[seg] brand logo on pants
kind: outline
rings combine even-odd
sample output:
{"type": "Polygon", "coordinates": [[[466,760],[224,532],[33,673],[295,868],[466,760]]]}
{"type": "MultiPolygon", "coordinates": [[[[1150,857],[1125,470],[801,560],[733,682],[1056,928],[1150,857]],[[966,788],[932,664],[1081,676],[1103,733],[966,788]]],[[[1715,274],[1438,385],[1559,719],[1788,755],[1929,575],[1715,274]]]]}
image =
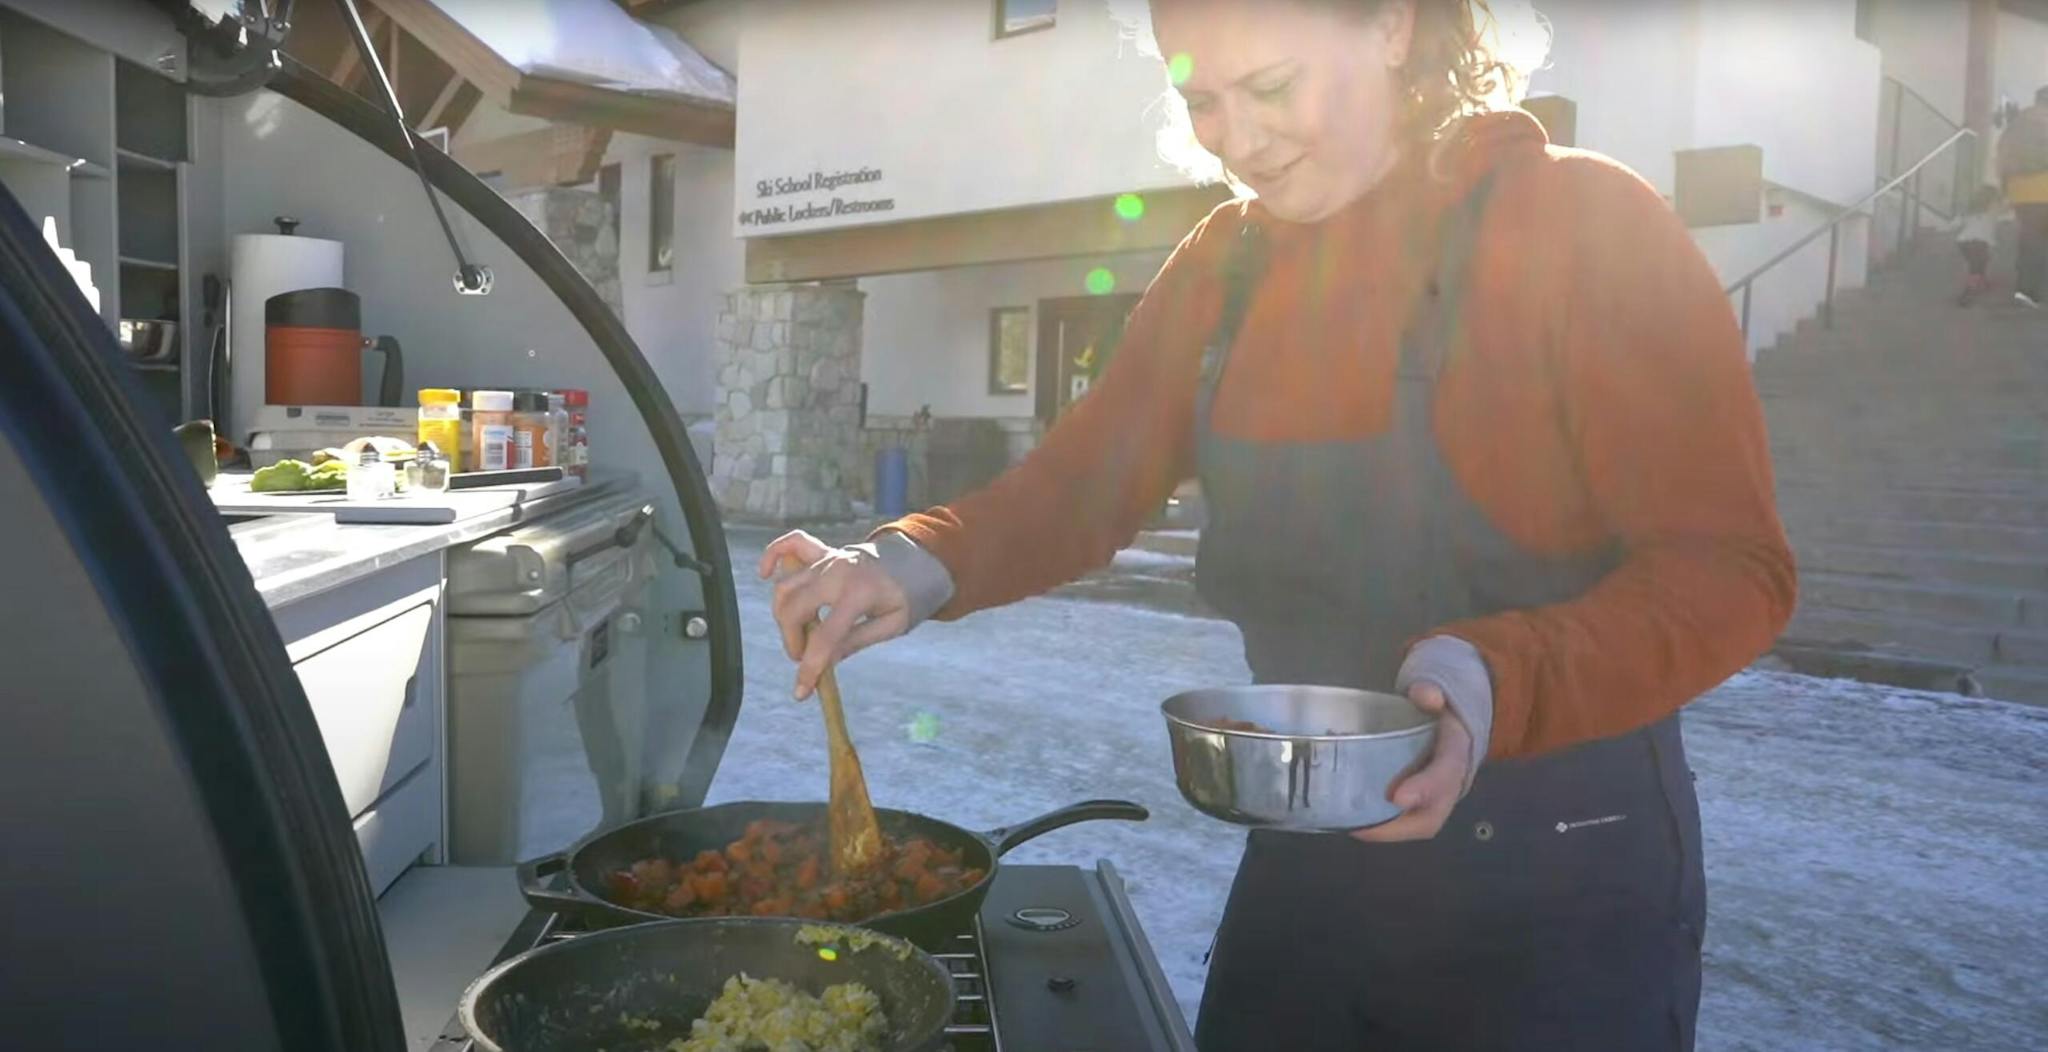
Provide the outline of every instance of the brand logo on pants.
{"type": "Polygon", "coordinates": [[[1586,827],[1603,825],[1624,821],[1628,817],[1624,814],[1615,814],[1596,818],[1570,822],[1560,821],[1556,823],[1555,830],[1560,834],[1586,827]]]}

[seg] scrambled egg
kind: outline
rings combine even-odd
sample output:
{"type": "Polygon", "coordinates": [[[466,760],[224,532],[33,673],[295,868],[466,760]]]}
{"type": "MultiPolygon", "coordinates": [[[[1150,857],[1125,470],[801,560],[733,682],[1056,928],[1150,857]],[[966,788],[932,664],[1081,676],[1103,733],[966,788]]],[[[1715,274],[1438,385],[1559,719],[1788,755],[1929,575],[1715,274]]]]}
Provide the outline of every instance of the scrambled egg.
{"type": "Polygon", "coordinates": [[[668,1052],[879,1052],[888,1026],[877,995],[858,982],[833,985],[814,997],[778,979],[754,979],[744,974],[730,977],[703,1017],[693,1022],[691,1037],[669,1042],[668,1052]]]}
{"type": "Polygon", "coordinates": [[[906,942],[862,928],[806,925],[799,929],[796,939],[798,944],[825,946],[834,943],[844,943],[848,949],[856,953],[872,948],[881,948],[900,960],[907,960],[911,952],[911,946],[906,942]]]}

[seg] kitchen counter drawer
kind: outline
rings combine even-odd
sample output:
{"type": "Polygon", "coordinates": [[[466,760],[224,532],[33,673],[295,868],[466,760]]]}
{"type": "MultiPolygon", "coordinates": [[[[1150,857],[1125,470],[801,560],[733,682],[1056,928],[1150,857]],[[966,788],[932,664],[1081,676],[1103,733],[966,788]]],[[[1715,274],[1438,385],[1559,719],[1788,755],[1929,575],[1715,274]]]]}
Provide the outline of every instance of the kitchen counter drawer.
{"type": "Polygon", "coordinates": [[[350,815],[359,815],[402,778],[433,757],[435,732],[430,706],[422,702],[422,675],[431,674],[436,663],[428,660],[432,642],[434,604],[424,602],[294,665],[319,727],[350,815]]]}
{"type": "Polygon", "coordinates": [[[394,789],[355,819],[353,826],[373,893],[380,895],[404,872],[439,843],[441,799],[439,765],[429,762],[405,774],[394,789]]]}
{"type": "Polygon", "coordinates": [[[381,568],[367,577],[275,609],[274,617],[320,732],[345,806],[355,825],[366,864],[380,889],[427,849],[440,861],[445,801],[443,785],[443,558],[439,552],[381,568]]]}

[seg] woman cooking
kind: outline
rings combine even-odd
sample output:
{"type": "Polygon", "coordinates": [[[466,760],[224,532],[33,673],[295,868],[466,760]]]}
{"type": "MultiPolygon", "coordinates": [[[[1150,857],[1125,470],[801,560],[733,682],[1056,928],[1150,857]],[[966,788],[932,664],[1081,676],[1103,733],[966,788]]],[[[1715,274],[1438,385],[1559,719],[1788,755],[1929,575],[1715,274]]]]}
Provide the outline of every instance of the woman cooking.
{"type": "Polygon", "coordinates": [[[1201,593],[1240,628],[1256,680],[1401,690],[1441,720],[1432,760],[1390,790],[1401,817],[1349,836],[1253,831],[1220,926],[1196,1033],[1203,1050],[1691,1048],[1705,907],[1699,817],[1676,712],[1770,646],[1794,606],[1794,568],[1776,513],[1763,423],[1738,330],[1712,270],[1655,190],[1612,160],[1552,146],[1527,114],[1487,106],[1509,74],[1484,45],[1485,4],[1466,0],[1152,0],[1153,27],[1197,139],[1249,193],[1216,209],[1180,244],[1132,314],[1119,351],[1096,386],[1021,464],[975,495],[884,527],[869,543],[838,550],[797,532],[768,548],[763,576],[786,554],[809,568],[778,583],[774,609],[806,697],[824,667],[931,617],[953,618],[1045,591],[1109,562],[1185,477],[1199,477],[1208,512],[1197,567],[1201,593]]]}

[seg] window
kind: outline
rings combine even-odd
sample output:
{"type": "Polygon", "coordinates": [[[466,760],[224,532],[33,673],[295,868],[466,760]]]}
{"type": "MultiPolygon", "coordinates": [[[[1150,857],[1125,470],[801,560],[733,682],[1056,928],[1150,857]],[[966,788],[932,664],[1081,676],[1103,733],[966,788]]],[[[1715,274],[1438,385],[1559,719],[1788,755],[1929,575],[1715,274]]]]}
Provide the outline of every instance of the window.
{"type": "Polygon", "coordinates": [[[1032,354],[1029,346],[1030,328],[1030,312],[1028,307],[1002,307],[991,311],[989,362],[989,393],[994,395],[1027,393],[1029,388],[1029,371],[1032,354]]]}
{"type": "Polygon", "coordinates": [[[602,165],[598,178],[598,193],[605,207],[615,253],[619,242],[621,215],[622,169],[618,162],[602,165]]]}
{"type": "Polygon", "coordinates": [[[995,0],[995,35],[999,38],[1052,27],[1055,23],[1057,0],[995,0]]]}
{"type": "Polygon", "coordinates": [[[674,248],[675,160],[672,154],[658,154],[650,157],[648,268],[649,272],[669,272],[673,267],[674,248]]]}

